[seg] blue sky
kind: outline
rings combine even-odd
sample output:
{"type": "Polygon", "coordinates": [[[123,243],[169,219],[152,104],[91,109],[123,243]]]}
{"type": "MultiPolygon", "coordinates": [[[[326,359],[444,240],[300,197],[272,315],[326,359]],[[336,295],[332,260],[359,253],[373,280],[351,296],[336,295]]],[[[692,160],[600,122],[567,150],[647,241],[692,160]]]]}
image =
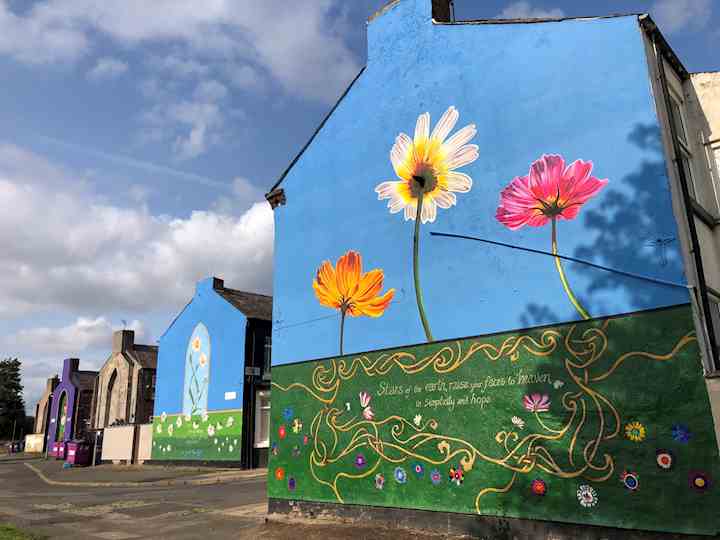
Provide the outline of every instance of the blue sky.
{"type": "MultiPolygon", "coordinates": [[[[373,0],[323,0],[243,2],[230,1],[136,0],[0,0],[0,68],[4,76],[0,99],[0,252],[0,356],[19,356],[24,362],[27,406],[34,408],[45,378],[58,371],[63,357],[78,356],[84,368],[98,368],[108,356],[111,331],[126,325],[136,329],[140,341],[153,343],[192,294],[195,281],[213,273],[225,278],[228,287],[271,293],[272,215],[262,198],[366,60],[365,18],[384,2],[373,0]]],[[[458,19],[472,18],[594,15],[651,11],[686,67],[692,71],[717,70],[718,19],[720,10],[711,0],[608,1],[604,2],[455,0],[458,19]]]]}

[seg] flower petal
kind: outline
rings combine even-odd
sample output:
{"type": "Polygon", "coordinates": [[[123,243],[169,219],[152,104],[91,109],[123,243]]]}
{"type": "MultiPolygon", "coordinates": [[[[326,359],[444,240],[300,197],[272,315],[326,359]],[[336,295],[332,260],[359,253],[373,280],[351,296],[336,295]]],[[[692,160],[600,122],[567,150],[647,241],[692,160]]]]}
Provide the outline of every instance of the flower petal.
{"type": "Polygon", "coordinates": [[[476,126],[473,124],[469,124],[461,129],[448,139],[442,146],[442,151],[446,156],[450,156],[463,146],[469,142],[477,133],[476,126]]]}
{"type": "Polygon", "coordinates": [[[438,190],[437,194],[433,194],[432,196],[437,206],[443,209],[447,209],[456,204],[457,200],[456,196],[452,192],[442,190],[438,190]]]}
{"type": "Polygon", "coordinates": [[[430,138],[439,143],[443,143],[445,139],[453,129],[459,117],[459,114],[457,110],[454,106],[450,106],[445,112],[433,130],[430,138]]]}
{"type": "Polygon", "coordinates": [[[466,174],[455,171],[451,171],[446,175],[445,180],[446,186],[448,191],[463,193],[469,192],[473,184],[472,178],[466,174]]]}
{"type": "Polygon", "coordinates": [[[457,150],[447,158],[446,165],[447,169],[452,171],[452,170],[469,164],[473,162],[478,158],[479,154],[477,145],[465,145],[457,150]]]}
{"type": "Polygon", "coordinates": [[[411,166],[413,157],[414,145],[412,140],[406,133],[400,133],[397,137],[390,153],[390,159],[396,174],[399,178],[408,179],[412,176],[411,166]]]}
{"type": "Polygon", "coordinates": [[[427,112],[420,115],[417,120],[416,125],[414,139],[414,144],[419,145],[425,142],[429,137],[430,116],[427,112]]]}

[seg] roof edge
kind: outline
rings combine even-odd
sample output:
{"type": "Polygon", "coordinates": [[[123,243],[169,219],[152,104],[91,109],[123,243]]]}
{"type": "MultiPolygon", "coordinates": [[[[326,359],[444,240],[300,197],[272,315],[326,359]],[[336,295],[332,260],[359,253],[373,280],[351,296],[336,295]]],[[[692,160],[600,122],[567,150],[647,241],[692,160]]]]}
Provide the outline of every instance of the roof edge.
{"type": "Polygon", "coordinates": [[[470,25],[513,24],[528,24],[552,22],[560,22],[572,20],[593,20],[628,17],[636,17],[644,14],[640,12],[631,12],[629,13],[620,13],[605,15],[598,15],[558,17],[536,18],[519,18],[505,19],[501,18],[479,19],[457,20],[449,22],[438,21],[432,20],[435,25],[470,25]]]}
{"type": "Polygon", "coordinates": [[[650,37],[655,39],[660,51],[669,63],[678,73],[683,81],[690,79],[690,72],[686,69],[684,65],[665,38],[657,25],[649,14],[643,13],[638,16],[640,25],[650,37]]]}
{"type": "Polygon", "coordinates": [[[311,144],[340,104],[344,99],[365,70],[367,66],[363,66],[362,68],[348,86],[320,123],[311,136],[276,182],[268,191],[265,195],[266,199],[274,190],[278,188],[283,181],[311,144]]]}

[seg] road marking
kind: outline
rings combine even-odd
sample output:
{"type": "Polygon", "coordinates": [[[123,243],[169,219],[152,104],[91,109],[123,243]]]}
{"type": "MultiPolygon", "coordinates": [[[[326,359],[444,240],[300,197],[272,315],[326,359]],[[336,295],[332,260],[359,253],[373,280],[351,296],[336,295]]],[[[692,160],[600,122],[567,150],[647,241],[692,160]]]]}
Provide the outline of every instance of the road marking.
{"type": "Polygon", "coordinates": [[[214,513],[235,517],[254,517],[263,518],[267,513],[268,505],[267,501],[262,503],[252,504],[229,508],[215,511],[214,513]]]}
{"type": "Polygon", "coordinates": [[[91,533],[93,537],[101,538],[107,540],[126,540],[130,539],[141,538],[140,535],[128,533],[120,531],[107,531],[100,533],[91,533]]]}

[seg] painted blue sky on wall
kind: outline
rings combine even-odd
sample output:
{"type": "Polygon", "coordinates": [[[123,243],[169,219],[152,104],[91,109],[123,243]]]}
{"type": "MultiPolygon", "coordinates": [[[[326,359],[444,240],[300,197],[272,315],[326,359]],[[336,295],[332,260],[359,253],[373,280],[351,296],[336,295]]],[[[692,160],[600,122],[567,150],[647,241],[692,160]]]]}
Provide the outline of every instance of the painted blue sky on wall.
{"type": "MultiPolygon", "coordinates": [[[[60,358],[79,355],[89,368],[98,368],[109,353],[112,329],[134,328],[138,342],[154,343],[190,297],[196,280],[218,274],[235,288],[271,293],[272,215],[262,199],[263,192],[277,179],[366,59],[366,19],[384,0],[336,0],[239,2],[215,1],[212,9],[195,0],[177,0],[171,3],[141,2],[128,12],[125,0],[90,2],[71,0],[0,0],[0,65],[5,79],[0,101],[0,161],[0,244],[5,272],[0,273],[0,316],[5,333],[0,343],[5,355],[22,357],[26,403],[31,413],[48,377],[60,370],[60,358]]],[[[719,69],[715,48],[720,11],[712,0],[604,0],[590,3],[567,0],[455,0],[458,18],[601,15],[610,13],[651,11],[680,57],[691,71],[719,69]]],[[[412,129],[421,110],[408,111],[405,119],[387,126],[391,133],[412,129]]],[[[452,102],[431,109],[433,123],[452,102]]],[[[460,108],[461,121],[484,122],[460,108]]],[[[380,180],[389,179],[392,171],[386,167],[380,180]]]]}
{"type": "MultiPolygon", "coordinates": [[[[425,20],[426,2],[407,0],[369,25],[369,66],[283,184],[289,203],[276,211],[273,360],[280,363],[338,354],[339,311],[315,294],[310,283],[324,259],[334,263],[350,249],[362,255],[363,272],[376,268],[384,272],[384,290],[395,288],[394,298],[381,317],[347,317],[343,324],[345,353],[425,341],[430,334],[421,322],[413,277],[413,220],[406,221],[403,199],[382,182],[424,174],[421,167],[412,173],[402,159],[410,146],[427,157],[434,150],[418,149],[418,133],[439,129],[457,153],[445,157],[459,167],[447,174],[457,204],[439,200],[435,220],[429,213],[419,229],[420,252],[418,264],[424,308],[433,339],[444,339],[688,302],[641,34],[635,17],[529,25],[434,26],[425,20]],[[554,208],[558,253],[675,285],[639,279],[565,261],[560,275],[553,257],[477,242],[429,235],[433,232],[460,234],[547,252],[552,251],[552,219],[532,226],[499,218],[500,193],[509,185],[517,192],[504,203],[505,212],[517,212],[523,185],[546,179],[559,193],[545,200],[575,208],[554,208]],[[456,108],[457,123],[448,132],[447,124],[449,108],[456,108]],[[391,147],[399,163],[390,163],[391,147]]],[[[326,268],[317,279],[326,283],[333,280],[326,268]]],[[[353,263],[343,258],[343,269],[353,263]]],[[[535,197],[542,186],[526,196],[535,197]]]]}

